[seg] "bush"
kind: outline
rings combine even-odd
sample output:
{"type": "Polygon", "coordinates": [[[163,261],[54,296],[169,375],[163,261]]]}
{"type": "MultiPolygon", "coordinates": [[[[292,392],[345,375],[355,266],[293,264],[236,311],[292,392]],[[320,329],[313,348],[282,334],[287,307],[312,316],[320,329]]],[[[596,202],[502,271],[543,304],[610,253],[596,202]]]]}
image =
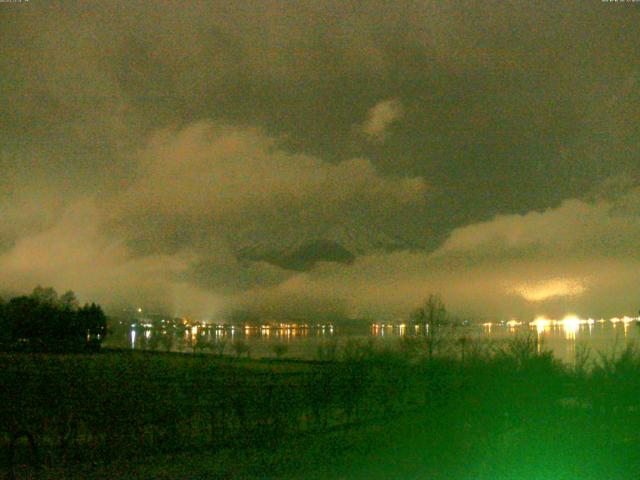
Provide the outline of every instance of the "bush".
{"type": "Polygon", "coordinates": [[[285,344],[281,343],[277,343],[272,346],[272,350],[278,359],[280,358],[288,352],[288,346],[285,344]]]}
{"type": "Polygon", "coordinates": [[[235,340],[237,341],[233,342],[232,347],[235,353],[238,358],[242,356],[242,355],[246,355],[248,358],[250,355],[250,348],[248,344],[243,340],[235,340]]]}

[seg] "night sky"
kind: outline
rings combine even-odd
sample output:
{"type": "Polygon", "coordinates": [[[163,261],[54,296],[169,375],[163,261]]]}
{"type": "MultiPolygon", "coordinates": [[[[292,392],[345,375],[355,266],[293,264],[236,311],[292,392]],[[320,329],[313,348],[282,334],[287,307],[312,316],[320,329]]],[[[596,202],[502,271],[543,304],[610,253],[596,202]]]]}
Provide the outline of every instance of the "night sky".
{"type": "Polygon", "coordinates": [[[74,290],[82,301],[98,301],[113,310],[128,305],[209,319],[223,319],[231,310],[246,309],[268,318],[341,316],[387,318],[405,315],[431,293],[439,293],[453,314],[476,319],[576,315],[595,317],[637,313],[640,298],[640,3],[583,1],[273,1],[33,1],[0,4],[0,291],[5,296],[30,290],[38,284],[74,290]]]}

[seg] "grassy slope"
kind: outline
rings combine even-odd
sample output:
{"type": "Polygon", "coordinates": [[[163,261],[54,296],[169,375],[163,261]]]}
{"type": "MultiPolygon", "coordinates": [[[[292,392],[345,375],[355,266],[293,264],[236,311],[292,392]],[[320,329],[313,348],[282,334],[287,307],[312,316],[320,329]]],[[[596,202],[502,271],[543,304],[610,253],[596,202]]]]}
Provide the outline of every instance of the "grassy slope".
{"type": "MultiPolygon", "coordinates": [[[[410,385],[421,394],[426,390],[425,404],[406,403],[402,409],[363,417],[362,424],[339,424],[320,433],[293,431],[288,435],[273,435],[230,446],[191,443],[186,451],[162,451],[144,458],[130,442],[131,455],[121,455],[106,464],[68,462],[65,468],[45,467],[44,478],[183,478],[384,479],[631,479],[640,471],[640,358],[632,351],[616,359],[605,359],[589,373],[569,371],[545,357],[520,355],[513,351],[501,357],[470,359],[463,366],[458,362],[429,362],[411,373],[422,381],[410,385]]],[[[96,356],[22,356],[0,355],[0,371],[5,380],[18,371],[30,378],[20,380],[25,389],[14,394],[14,400],[38,393],[46,378],[73,378],[81,367],[89,379],[106,370],[117,377],[114,386],[128,385],[135,376],[146,375],[147,380],[157,378],[156,372],[166,372],[198,382],[213,375],[225,377],[231,372],[244,379],[285,378],[288,374],[326,367],[289,362],[239,361],[194,356],[113,353],[96,356]],[[195,378],[193,371],[210,374],[195,378]]],[[[390,380],[406,372],[400,364],[388,370],[390,380]]],[[[49,393],[60,392],[57,379],[49,393]]],[[[367,402],[381,402],[380,398],[370,397],[367,402]]],[[[149,388],[143,381],[138,392],[149,388]]],[[[378,363],[376,375],[382,374],[378,363]]],[[[207,389],[199,389],[196,397],[207,389]]]]}

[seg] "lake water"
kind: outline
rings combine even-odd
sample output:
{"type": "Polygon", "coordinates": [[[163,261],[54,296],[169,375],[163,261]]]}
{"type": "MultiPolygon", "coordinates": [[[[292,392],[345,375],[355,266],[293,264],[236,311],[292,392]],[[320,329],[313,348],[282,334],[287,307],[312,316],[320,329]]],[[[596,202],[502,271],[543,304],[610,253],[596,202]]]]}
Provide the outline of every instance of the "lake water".
{"type": "Polygon", "coordinates": [[[568,363],[573,363],[576,358],[576,354],[581,355],[586,351],[590,351],[590,359],[597,359],[599,352],[608,355],[618,354],[629,345],[636,345],[640,340],[640,323],[635,319],[620,319],[593,321],[595,320],[580,320],[574,317],[562,321],[538,320],[529,324],[515,325],[499,325],[484,326],[481,336],[494,340],[507,340],[519,335],[534,334],[541,342],[542,347],[551,350],[556,357],[568,363]]]}
{"type": "MultiPolygon", "coordinates": [[[[285,358],[314,359],[318,357],[319,348],[335,348],[339,351],[348,341],[371,342],[377,346],[395,348],[405,336],[421,336],[425,331],[416,326],[374,324],[360,329],[346,329],[331,325],[315,326],[261,327],[197,326],[170,333],[158,328],[138,326],[112,334],[105,343],[105,347],[168,350],[182,352],[201,351],[234,355],[238,344],[247,349],[252,357],[275,357],[277,352],[285,358]]],[[[638,344],[640,340],[640,324],[637,319],[582,320],[572,316],[558,321],[540,318],[528,324],[515,322],[497,323],[453,327],[441,327],[441,335],[455,345],[455,340],[464,337],[477,341],[505,342],[518,337],[530,336],[539,340],[541,348],[550,349],[558,359],[571,363],[586,349],[591,351],[590,358],[595,359],[600,351],[609,355],[618,353],[628,345],[638,344]]]]}

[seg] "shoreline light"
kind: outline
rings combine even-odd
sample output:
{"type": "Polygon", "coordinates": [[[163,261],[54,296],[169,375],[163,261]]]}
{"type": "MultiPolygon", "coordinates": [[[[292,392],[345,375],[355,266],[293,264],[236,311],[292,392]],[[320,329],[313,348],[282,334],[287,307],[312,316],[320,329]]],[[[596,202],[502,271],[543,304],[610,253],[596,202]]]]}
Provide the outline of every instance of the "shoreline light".
{"type": "Polygon", "coordinates": [[[538,334],[541,334],[552,325],[552,321],[547,318],[543,316],[538,316],[534,321],[530,322],[529,326],[535,326],[538,334]]]}

